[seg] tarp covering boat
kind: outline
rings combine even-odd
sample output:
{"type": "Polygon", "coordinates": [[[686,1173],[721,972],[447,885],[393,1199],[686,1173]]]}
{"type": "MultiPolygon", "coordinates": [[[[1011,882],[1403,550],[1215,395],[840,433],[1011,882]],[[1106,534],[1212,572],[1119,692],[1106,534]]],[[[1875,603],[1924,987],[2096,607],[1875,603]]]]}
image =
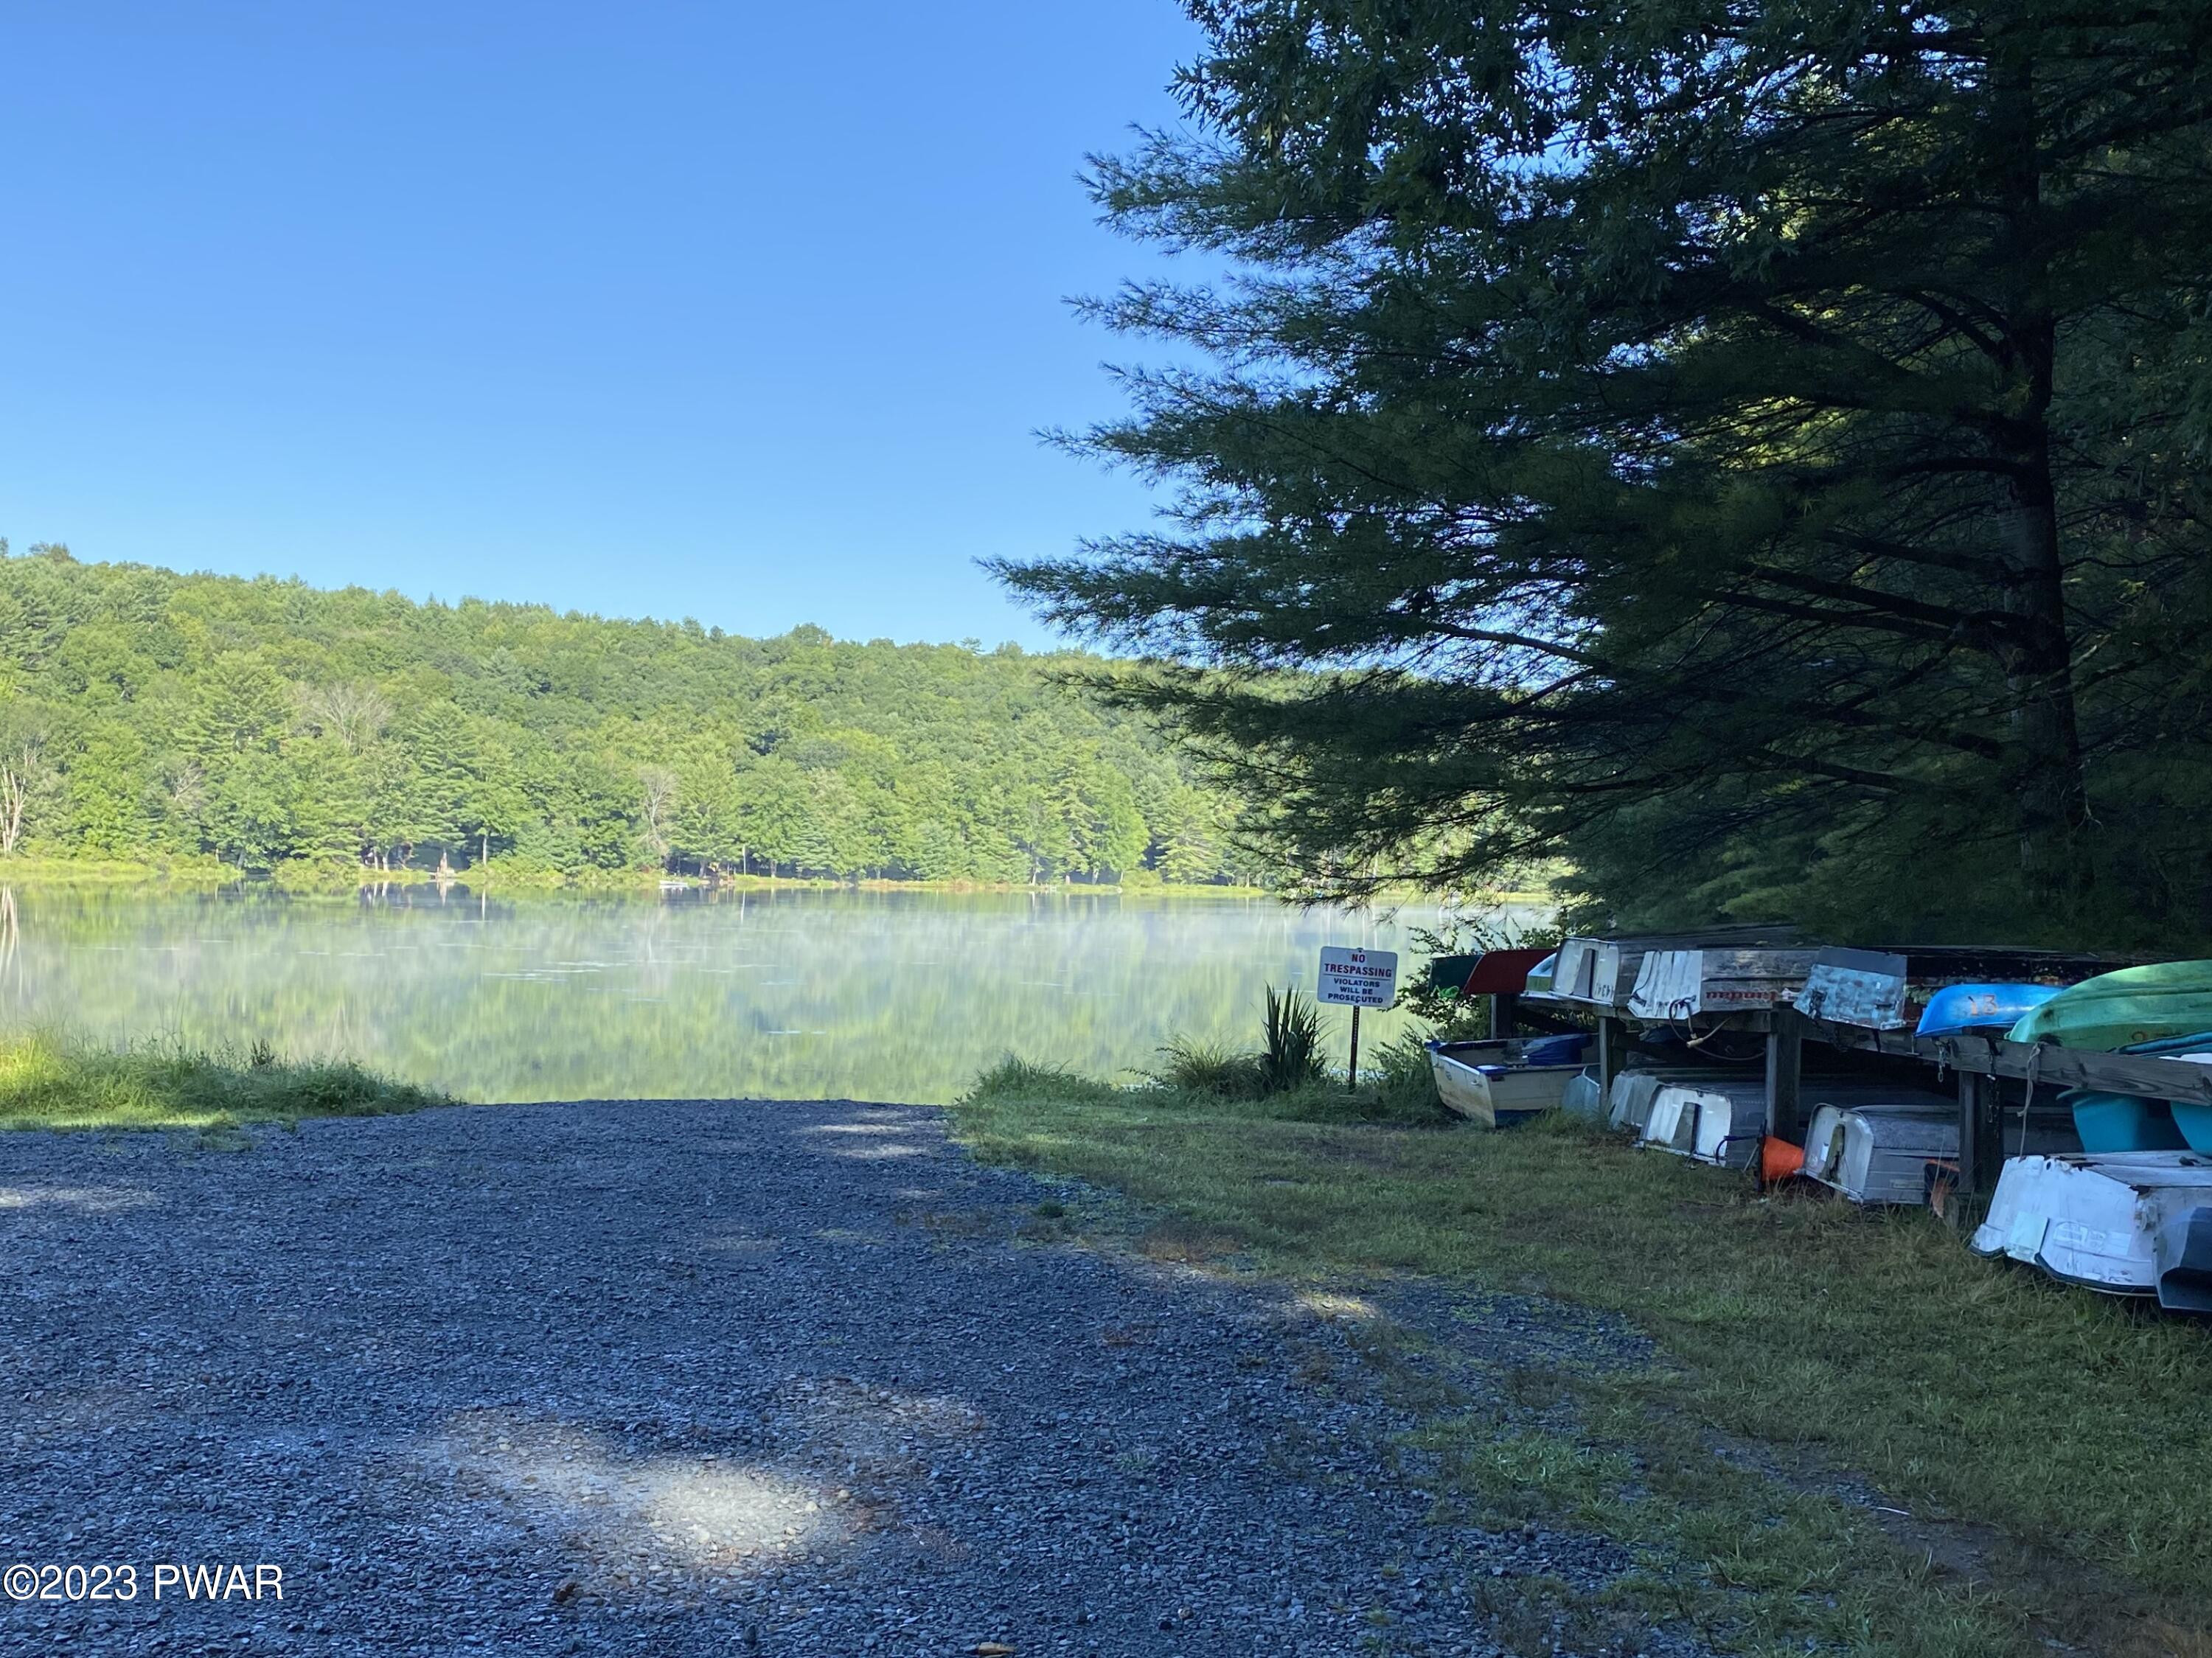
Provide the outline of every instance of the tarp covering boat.
{"type": "Polygon", "coordinates": [[[2212,1314],[2212,1157],[2192,1151],[2139,1151],[2124,1153],[2016,1157],[2006,1163],[1987,1218],[1972,1236],[1972,1248],[1986,1257],[2006,1256],[2035,1266],[2059,1278],[2112,1294],[2154,1296],[2169,1309],[2212,1314]]]}

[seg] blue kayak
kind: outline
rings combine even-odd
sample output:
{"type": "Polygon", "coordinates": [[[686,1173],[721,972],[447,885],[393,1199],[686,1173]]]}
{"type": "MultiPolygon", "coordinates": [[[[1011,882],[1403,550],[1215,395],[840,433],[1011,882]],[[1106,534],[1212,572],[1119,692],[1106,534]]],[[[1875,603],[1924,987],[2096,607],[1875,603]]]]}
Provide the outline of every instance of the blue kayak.
{"type": "Polygon", "coordinates": [[[1945,987],[1932,995],[1918,1023],[1917,1034],[1921,1036],[1942,1036],[1993,1028],[2009,1029],[2021,1017],[2059,993],[2059,987],[2025,983],[1965,983],[1945,987]]]}

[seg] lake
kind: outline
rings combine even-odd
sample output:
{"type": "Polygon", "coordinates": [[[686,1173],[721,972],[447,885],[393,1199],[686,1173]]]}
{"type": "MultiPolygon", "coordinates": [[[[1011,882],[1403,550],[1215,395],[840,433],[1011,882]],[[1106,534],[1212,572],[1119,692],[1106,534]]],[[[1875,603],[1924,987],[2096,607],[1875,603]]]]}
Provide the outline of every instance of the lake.
{"type": "MultiPolygon", "coordinates": [[[[341,898],[20,888],[0,898],[0,1024],[42,1024],[113,1042],[160,1035],[241,1048],[262,1040],[289,1056],[350,1055],[390,1073],[477,1101],[733,1096],[945,1102],[1007,1052],[1112,1077],[1156,1062],[1158,1046],[1178,1035],[1253,1046],[1264,986],[1315,987],[1317,950],[1324,942],[1404,950],[1407,930],[1438,920],[1435,907],[1404,907],[1394,917],[1290,910],[1270,901],[1028,892],[985,895],[806,890],[669,894],[655,898],[487,897],[422,886],[341,898]]],[[[1401,1014],[1364,1015],[1363,1049],[1403,1028],[1401,1014]]],[[[1343,1064],[1347,1011],[1328,1013],[1332,1060],[1343,1064]]]]}

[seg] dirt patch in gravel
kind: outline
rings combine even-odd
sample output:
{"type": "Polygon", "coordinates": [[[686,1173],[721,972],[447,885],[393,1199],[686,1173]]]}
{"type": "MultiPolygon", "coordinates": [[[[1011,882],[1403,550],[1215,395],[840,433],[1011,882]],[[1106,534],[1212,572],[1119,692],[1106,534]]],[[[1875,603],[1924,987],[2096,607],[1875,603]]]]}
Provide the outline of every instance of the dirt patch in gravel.
{"type": "MultiPolygon", "coordinates": [[[[0,1651],[47,1655],[315,1652],[963,1653],[994,1641],[1024,1654],[1480,1655],[1499,1650],[1469,1587],[1528,1569],[1528,1537],[1430,1523],[1431,1501],[1394,1442],[1413,1420],[1361,1378],[1359,1321],[1322,1298],[1182,1265],[1204,1250],[1091,1248],[1074,1242],[1058,1187],[969,1163],[924,1108],[662,1102],[459,1108],[394,1119],[320,1121],[223,1152],[160,1137],[7,1136],[0,1149],[0,1562],[136,1565],[136,1600],[0,1605],[0,1651]],[[157,1563],[281,1566],[283,1599],[152,1597],[157,1563]]],[[[1593,1338],[1528,1301],[1486,1308],[1487,1357],[1556,1363],[1593,1338]]],[[[1598,1540],[1546,1538],[1541,1570],[1594,1589],[1626,1563],[1598,1540]]]]}

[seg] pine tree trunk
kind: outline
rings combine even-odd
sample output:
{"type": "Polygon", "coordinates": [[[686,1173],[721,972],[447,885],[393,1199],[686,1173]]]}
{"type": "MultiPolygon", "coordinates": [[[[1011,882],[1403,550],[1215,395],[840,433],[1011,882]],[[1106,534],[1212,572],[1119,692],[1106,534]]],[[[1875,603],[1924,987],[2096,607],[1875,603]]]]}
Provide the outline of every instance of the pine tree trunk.
{"type": "Polygon", "coordinates": [[[2049,420],[2057,348],[2041,197],[2033,62],[2001,60],[1992,67],[1995,113],[1991,139],[2000,149],[2008,326],[2001,371],[2002,419],[1994,448],[2006,465],[2010,501],[2004,526],[2000,607],[2012,622],[2001,653],[2009,700],[2010,784],[2018,816],[2021,876],[2028,893],[2064,915],[2081,909],[2094,882],[2087,841],[2088,806],[2075,703],[2049,420]]]}

